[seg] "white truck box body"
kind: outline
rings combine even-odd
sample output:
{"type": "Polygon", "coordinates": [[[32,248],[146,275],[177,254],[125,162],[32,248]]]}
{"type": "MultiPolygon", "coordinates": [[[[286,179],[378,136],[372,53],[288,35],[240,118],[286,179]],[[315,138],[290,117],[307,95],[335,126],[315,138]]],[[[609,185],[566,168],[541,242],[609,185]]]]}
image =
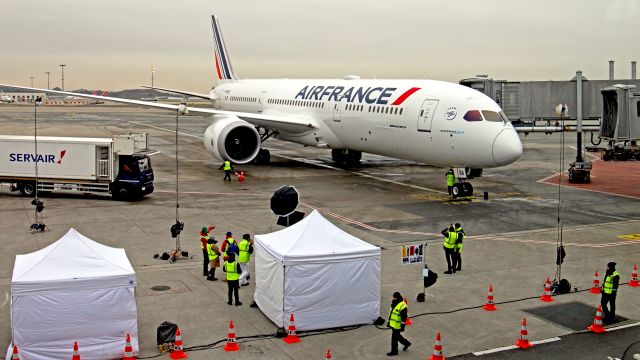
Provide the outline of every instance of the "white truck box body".
{"type": "Polygon", "coordinates": [[[37,150],[38,156],[35,155],[35,149],[34,136],[16,136],[0,135],[0,176],[7,177],[35,177],[35,161],[38,161],[38,178],[89,180],[97,180],[97,167],[96,146],[109,147],[110,154],[113,141],[111,138],[83,138],[38,136],[37,150]]]}

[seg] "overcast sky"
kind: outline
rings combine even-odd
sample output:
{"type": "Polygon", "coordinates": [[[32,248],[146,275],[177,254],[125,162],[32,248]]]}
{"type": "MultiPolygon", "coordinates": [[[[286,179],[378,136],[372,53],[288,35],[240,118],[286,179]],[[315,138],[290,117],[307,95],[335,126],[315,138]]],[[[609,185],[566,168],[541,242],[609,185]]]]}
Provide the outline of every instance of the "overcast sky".
{"type": "Polygon", "coordinates": [[[1,0],[0,5],[0,82],[29,86],[32,75],[35,87],[47,87],[46,70],[51,72],[51,87],[60,85],[60,64],[65,64],[65,88],[122,89],[150,83],[150,67],[155,66],[155,85],[205,92],[214,84],[210,14],[218,14],[235,72],[242,78],[340,78],[351,73],[363,77],[436,79],[454,82],[478,74],[509,80],[562,80],[571,78],[579,68],[589,79],[606,79],[609,59],[616,59],[616,78],[630,78],[630,60],[640,60],[640,1],[636,0],[439,0],[180,0],[120,0],[98,1],[59,0],[1,0]]]}

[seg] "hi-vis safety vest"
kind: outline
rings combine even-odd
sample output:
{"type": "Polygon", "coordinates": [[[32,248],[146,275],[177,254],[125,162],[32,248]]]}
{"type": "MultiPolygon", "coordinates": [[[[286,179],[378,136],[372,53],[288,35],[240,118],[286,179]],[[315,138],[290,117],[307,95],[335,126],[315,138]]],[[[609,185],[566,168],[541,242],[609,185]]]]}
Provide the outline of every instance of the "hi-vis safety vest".
{"type": "Polygon", "coordinates": [[[445,248],[451,249],[455,248],[457,239],[457,233],[454,231],[449,231],[448,233],[448,237],[446,237],[443,244],[445,248]]]}
{"type": "Polygon", "coordinates": [[[225,266],[226,278],[229,281],[239,280],[240,276],[240,274],[236,271],[237,263],[235,262],[230,263],[225,261],[224,266],[225,266]]]}
{"type": "Polygon", "coordinates": [[[453,186],[455,183],[455,176],[453,172],[447,172],[446,176],[447,182],[447,186],[453,186]]]}
{"type": "Polygon", "coordinates": [[[457,252],[462,252],[463,244],[463,240],[465,236],[464,231],[462,227],[457,227],[459,228],[455,228],[455,230],[457,234],[458,240],[457,238],[458,243],[456,245],[456,249],[459,251],[457,252]]]}
{"type": "Polygon", "coordinates": [[[400,301],[390,312],[389,319],[389,326],[394,329],[401,329],[402,322],[400,312],[403,310],[407,308],[406,302],[405,304],[404,301],[400,301]]]}
{"type": "Polygon", "coordinates": [[[213,244],[207,244],[207,247],[208,257],[210,261],[213,261],[218,258],[219,255],[214,252],[213,249],[213,244]]]}
{"type": "Polygon", "coordinates": [[[250,261],[250,255],[249,250],[250,244],[248,240],[244,239],[238,243],[239,250],[239,253],[238,262],[243,263],[249,263],[250,261]]]}
{"type": "Polygon", "coordinates": [[[203,242],[202,241],[203,237],[205,239],[205,243],[207,243],[210,238],[211,237],[207,234],[208,235],[201,235],[201,249],[205,250],[205,246],[203,242]]]}
{"type": "Polygon", "coordinates": [[[615,276],[619,276],[619,272],[615,271],[610,275],[606,275],[605,278],[603,286],[603,292],[606,294],[611,294],[614,292],[613,289],[613,279],[615,276]]]}
{"type": "Polygon", "coordinates": [[[231,165],[230,161],[225,161],[224,164],[223,170],[227,171],[230,170],[231,170],[231,165]]]}

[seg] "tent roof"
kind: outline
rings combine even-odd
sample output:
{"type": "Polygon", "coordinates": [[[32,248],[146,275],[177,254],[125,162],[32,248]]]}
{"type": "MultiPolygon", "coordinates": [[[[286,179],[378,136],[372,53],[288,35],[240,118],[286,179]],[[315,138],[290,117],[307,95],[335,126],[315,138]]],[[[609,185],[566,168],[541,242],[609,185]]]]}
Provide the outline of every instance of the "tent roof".
{"type": "Polygon", "coordinates": [[[317,260],[324,261],[331,260],[350,259],[374,256],[380,256],[380,248],[363,241],[345,232],[323,217],[318,211],[314,211],[299,222],[287,228],[269,234],[255,235],[256,243],[282,262],[289,263],[298,261],[305,262],[317,260]]]}
{"type": "Polygon", "coordinates": [[[23,255],[17,255],[12,276],[12,283],[33,283],[52,282],[70,280],[103,278],[129,276],[135,273],[123,249],[109,247],[96,242],[88,238],[71,228],[62,238],[47,247],[32,253],[23,255]]]}

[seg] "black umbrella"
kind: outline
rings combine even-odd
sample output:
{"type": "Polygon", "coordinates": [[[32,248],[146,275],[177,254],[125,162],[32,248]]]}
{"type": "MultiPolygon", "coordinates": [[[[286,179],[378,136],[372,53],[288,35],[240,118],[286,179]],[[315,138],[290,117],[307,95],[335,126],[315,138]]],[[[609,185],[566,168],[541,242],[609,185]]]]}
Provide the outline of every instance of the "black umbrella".
{"type": "Polygon", "coordinates": [[[276,190],[272,195],[270,203],[270,207],[273,213],[279,216],[286,216],[294,212],[299,202],[299,195],[297,191],[294,187],[285,185],[276,190]]]}

